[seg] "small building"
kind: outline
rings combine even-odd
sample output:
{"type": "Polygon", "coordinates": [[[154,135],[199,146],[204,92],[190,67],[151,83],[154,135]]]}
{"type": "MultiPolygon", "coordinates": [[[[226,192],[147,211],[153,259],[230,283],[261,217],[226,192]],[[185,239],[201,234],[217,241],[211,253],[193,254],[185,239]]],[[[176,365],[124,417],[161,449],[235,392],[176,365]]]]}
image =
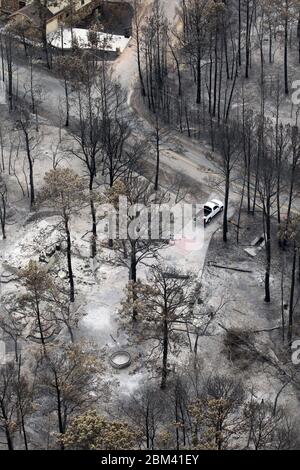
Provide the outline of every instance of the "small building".
{"type": "MultiPolygon", "coordinates": [[[[70,8],[70,0],[53,0],[50,3],[48,8],[49,8],[51,12],[55,15],[60,12],[68,8],[70,8]]],[[[91,3],[95,0],[73,0],[72,7],[74,11],[78,11],[79,10],[83,7],[91,3]]]]}
{"type": "Polygon", "coordinates": [[[90,49],[89,36],[89,31],[92,27],[97,36],[98,42],[102,51],[111,52],[118,55],[126,48],[130,39],[132,32],[132,21],[133,11],[132,7],[128,2],[95,0],[74,0],[70,7],[70,0],[60,0],[49,2],[49,9],[42,5],[41,1],[33,0],[22,8],[12,13],[8,19],[8,23],[16,33],[18,35],[32,40],[45,38],[44,34],[46,34],[48,42],[53,48],[71,50],[72,48],[72,41],[74,38],[78,39],[78,44],[81,49],[90,49]]]}
{"type": "Polygon", "coordinates": [[[15,26],[17,30],[19,25],[22,25],[22,28],[26,29],[26,36],[32,38],[41,37],[42,31],[46,23],[53,15],[49,9],[40,4],[38,5],[34,2],[29,4],[15,12],[9,17],[9,22],[11,26],[15,26]]]}
{"type": "Polygon", "coordinates": [[[0,0],[0,12],[6,14],[10,14],[17,11],[18,10],[23,7],[26,6],[26,0],[21,1],[19,0],[0,0]]]}
{"type": "Polygon", "coordinates": [[[100,0],[78,0],[74,2],[73,11],[71,12],[70,8],[66,7],[66,2],[62,1],[58,2],[60,6],[56,6],[56,3],[53,4],[50,9],[53,14],[53,16],[47,20],[46,33],[49,34],[55,32],[59,29],[62,24],[66,25],[72,21],[74,23],[78,22],[81,19],[91,14],[93,10],[95,3],[100,0]]]}
{"type": "MultiPolygon", "coordinates": [[[[13,13],[21,9],[27,5],[34,3],[34,0],[0,0],[0,12],[7,13],[13,13]]],[[[55,15],[66,8],[70,5],[70,0],[52,0],[47,7],[51,12],[55,15]]],[[[94,0],[73,0],[74,8],[75,11],[79,10],[83,6],[92,2],[94,0]]]]}
{"type": "Polygon", "coordinates": [[[122,36],[129,38],[132,34],[132,27],[133,9],[128,1],[122,2],[118,0],[74,0],[73,11],[67,6],[63,9],[64,1],[59,2],[60,9],[55,7],[55,3],[49,8],[54,15],[52,18],[47,21],[47,34],[53,33],[59,30],[62,25],[67,28],[70,27],[71,21],[73,27],[80,29],[88,29],[95,23],[101,24],[104,32],[110,34],[122,36]]]}

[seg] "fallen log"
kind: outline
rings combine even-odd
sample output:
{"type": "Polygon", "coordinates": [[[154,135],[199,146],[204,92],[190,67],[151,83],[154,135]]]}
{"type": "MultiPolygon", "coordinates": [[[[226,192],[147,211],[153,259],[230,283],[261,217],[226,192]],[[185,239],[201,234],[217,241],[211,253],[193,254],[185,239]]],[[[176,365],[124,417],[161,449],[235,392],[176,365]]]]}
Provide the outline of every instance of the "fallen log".
{"type": "Polygon", "coordinates": [[[251,273],[254,271],[250,270],[247,270],[239,268],[234,267],[230,267],[216,264],[211,262],[208,262],[208,266],[217,267],[215,268],[221,269],[225,269],[240,272],[247,273],[251,273]]]}

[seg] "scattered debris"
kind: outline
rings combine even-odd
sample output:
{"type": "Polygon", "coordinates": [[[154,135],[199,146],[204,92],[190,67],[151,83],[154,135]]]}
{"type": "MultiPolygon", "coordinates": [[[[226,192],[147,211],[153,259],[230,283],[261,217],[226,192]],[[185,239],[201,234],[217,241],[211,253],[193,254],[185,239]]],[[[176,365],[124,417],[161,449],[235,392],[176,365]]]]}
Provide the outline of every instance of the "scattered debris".
{"type": "Polygon", "coordinates": [[[261,236],[255,238],[250,247],[244,249],[244,250],[248,255],[252,257],[256,257],[261,250],[265,245],[265,237],[263,233],[261,236]]]}

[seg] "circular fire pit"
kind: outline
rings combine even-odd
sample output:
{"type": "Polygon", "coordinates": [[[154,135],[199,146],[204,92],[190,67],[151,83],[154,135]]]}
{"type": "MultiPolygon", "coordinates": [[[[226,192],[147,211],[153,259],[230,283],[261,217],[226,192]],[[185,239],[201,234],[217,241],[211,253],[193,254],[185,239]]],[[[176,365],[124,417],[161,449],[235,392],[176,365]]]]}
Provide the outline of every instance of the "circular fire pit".
{"type": "Polygon", "coordinates": [[[123,369],[129,367],[131,363],[131,358],[130,354],[126,351],[121,350],[114,353],[110,356],[110,362],[112,366],[116,369],[123,369]]]}

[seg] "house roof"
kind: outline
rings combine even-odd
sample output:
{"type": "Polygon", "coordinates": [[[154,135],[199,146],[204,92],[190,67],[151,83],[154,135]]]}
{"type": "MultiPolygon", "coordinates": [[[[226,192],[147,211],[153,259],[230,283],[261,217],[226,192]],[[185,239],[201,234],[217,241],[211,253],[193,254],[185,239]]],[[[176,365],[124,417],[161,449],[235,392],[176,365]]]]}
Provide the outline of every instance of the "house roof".
{"type": "MultiPolygon", "coordinates": [[[[78,46],[83,49],[87,49],[91,48],[89,37],[89,30],[77,28],[73,28],[72,32],[71,34],[71,30],[67,28],[63,30],[63,37],[62,36],[62,31],[59,30],[54,33],[49,33],[47,37],[49,43],[53,47],[61,49],[62,47],[62,38],[63,40],[63,48],[67,50],[72,48],[73,43],[73,39],[76,38],[78,42],[78,46]]],[[[128,44],[130,39],[123,36],[115,35],[110,35],[106,33],[97,32],[97,36],[99,43],[99,50],[112,51],[116,52],[118,49],[121,53],[126,48],[128,44]]]]}
{"type": "Polygon", "coordinates": [[[22,8],[11,15],[10,18],[20,15],[25,17],[31,21],[38,29],[42,26],[41,16],[43,15],[45,20],[46,21],[50,19],[53,15],[49,9],[40,4],[40,5],[34,4],[36,3],[32,3],[22,8]]]}

